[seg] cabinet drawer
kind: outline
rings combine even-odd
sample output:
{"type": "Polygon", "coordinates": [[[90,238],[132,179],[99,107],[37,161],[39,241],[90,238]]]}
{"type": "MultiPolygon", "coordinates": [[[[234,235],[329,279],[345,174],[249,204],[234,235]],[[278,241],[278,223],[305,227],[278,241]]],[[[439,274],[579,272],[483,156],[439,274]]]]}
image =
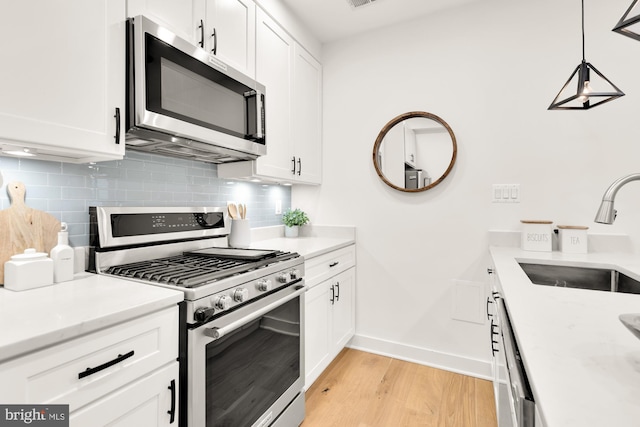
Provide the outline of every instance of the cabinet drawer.
{"type": "Polygon", "coordinates": [[[101,427],[105,426],[132,427],[147,427],[178,426],[178,410],[177,406],[179,364],[175,361],[159,370],[119,389],[112,393],[70,414],[70,427],[101,427]]]}
{"type": "Polygon", "coordinates": [[[355,265],[355,245],[351,245],[310,259],[305,259],[305,282],[308,287],[312,287],[329,278],[355,265]]]}
{"type": "Polygon", "coordinates": [[[13,385],[9,388],[5,387],[0,393],[0,401],[8,403],[59,404],[69,404],[72,411],[178,358],[178,311],[177,306],[95,332],[85,336],[35,352],[0,365],[0,383],[13,385]]]}

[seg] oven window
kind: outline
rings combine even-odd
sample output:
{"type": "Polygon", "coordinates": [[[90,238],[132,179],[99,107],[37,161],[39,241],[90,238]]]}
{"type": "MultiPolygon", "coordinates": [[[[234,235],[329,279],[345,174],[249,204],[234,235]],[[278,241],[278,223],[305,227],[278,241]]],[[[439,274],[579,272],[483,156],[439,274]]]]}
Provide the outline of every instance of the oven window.
{"type": "Polygon", "coordinates": [[[208,427],[232,427],[249,426],[259,419],[294,382],[300,378],[300,297],[294,299],[273,310],[257,320],[206,346],[206,400],[207,404],[206,423],[208,427]]]}

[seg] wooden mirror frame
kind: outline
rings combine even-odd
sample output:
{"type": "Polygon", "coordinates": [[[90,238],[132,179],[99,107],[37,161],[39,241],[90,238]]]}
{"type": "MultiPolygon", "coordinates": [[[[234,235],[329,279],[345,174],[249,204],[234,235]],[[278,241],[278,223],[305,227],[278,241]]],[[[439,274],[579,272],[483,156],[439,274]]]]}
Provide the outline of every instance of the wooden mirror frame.
{"type": "Polygon", "coordinates": [[[412,193],[425,191],[434,187],[444,180],[448,175],[452,169],[455,163],[457,155],[457,144],[455,136],[450,126],[442,119],[434,114],[418,111],[414,111],[399,115],[391,120],[383,127],[375,141],[373,149],[373,162],[375,170],[384,183],[393,188],[399,191],[412,193]],[[430,184],[426,186],[415,189],[407,189],[396,185],[389,181],[384,175],[378,163],[378,152],[385,137],[391,128],[409,118],[425,118],[430,119],[442,125],[448,132],[451,138],[453,147],[451,160],[447,168],[441,176],[430,184]]]}

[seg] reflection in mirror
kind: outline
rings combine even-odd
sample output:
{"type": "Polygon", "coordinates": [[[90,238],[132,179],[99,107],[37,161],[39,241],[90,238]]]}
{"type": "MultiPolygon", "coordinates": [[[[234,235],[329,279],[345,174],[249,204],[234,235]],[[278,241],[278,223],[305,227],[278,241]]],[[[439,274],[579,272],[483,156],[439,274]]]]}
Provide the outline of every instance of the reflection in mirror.
{"type": "Polygon", "coordinates": [[[373,160],[376,171],[383,181],[390,186],[401,191],[412,192],[424,191],[440,183],[448,174],[454,165],[457,153],[457,147],[454,134],[449,125],[437,116],[424,112],[411,112],[399,116],[393,119],[382,129],[374,145],[373,160]]]}

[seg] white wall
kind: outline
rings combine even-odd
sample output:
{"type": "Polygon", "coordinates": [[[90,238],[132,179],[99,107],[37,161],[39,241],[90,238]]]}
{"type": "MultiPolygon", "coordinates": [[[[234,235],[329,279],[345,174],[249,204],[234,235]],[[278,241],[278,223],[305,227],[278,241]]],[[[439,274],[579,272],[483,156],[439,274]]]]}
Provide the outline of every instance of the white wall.
{"type": "Polygon", "coordinates": [[[592,223],[604,190],[617,177],[640,170],[640,134],[638,115],[640,108],[640,43],[610,31],[629,5],[631,0],[586,1],[586,58],[628,95],[591,111],[547,111],[548,106],[581,59],[580,8],[579,0],[482,0],[472,5],[323,46],[324,86],[324,166],[322,187],[294,187],[292,205],[308,210],[313,223],[355,225],[357,229],[357,343],[371,349],[487,376],[489,358],[488,325],[453,319],[453,299],[455,279],[483,284],[480,298],[469,292],[459,306],[483,311],[488,262],[488,229],[520,229],[519,219],[551,219],[557,224],[589,225],[591,232],[629,232],[637,245],[640,241],[640,185],[631,184],[617,195],[618,220],[612,227],[592,223]],[[372,163],[372,146],[380,129],[394,116],[413,110],[427,111],[442,117],[454,129],[458,142],[458,160],[447,180],[425,193],[405,194],[390,189],[378,178],[372,163]],[[491,204],[491,184],[521,184],[521,204],[491,204]]]}

